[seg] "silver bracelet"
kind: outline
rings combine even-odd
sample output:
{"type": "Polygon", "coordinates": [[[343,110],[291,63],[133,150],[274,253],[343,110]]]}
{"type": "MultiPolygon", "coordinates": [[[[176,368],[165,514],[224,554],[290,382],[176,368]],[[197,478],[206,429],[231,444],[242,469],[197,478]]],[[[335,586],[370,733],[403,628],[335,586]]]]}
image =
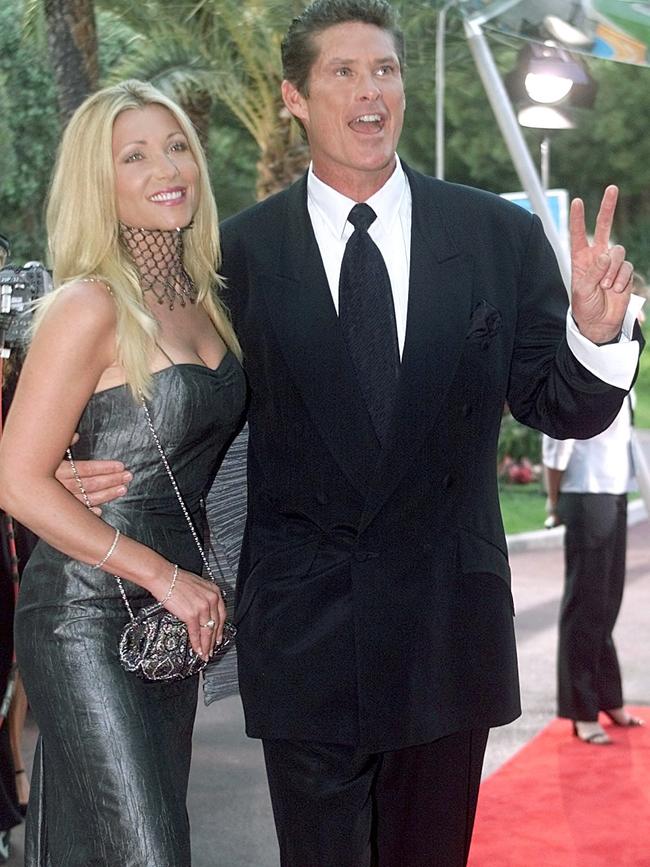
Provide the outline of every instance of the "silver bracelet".
{"type": "MultiPolygon", "coordinates": [[[[87,509],[92,510],[92,506],[82,481],[80,477],[70,449],[68,447],[66,454],[72,470],[73,476],[79,489],[87,509]]],[[[115,534],[112,542],[106,554],[98,563],[91,567],[93,570],[100,569],[108,560],[114,552],[121,534],[120,529],[115,529],[115,534]]]]}
{"type": "Polygon", "coordinates": [[[173,592],[178,575],[179,567],[177,564],[174,564],[174,569],[171,583],[166,595],[160,602],[161,605],[164,605],[170,598],[173,592]]]}
{"type": "Polygon", "coordinates": [[[114,552],[118,542],[121,533],[119,529],[115,529],[115,534],[112,542],[107,552],[103,558],[95,565],[91,567],[93,570],[100,569],[108,560],[114,552]]]}

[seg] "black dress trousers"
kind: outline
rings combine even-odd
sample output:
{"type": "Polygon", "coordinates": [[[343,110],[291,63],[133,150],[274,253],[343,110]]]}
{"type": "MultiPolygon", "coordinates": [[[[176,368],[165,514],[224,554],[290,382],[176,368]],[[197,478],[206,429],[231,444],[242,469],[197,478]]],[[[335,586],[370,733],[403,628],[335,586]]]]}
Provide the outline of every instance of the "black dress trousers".
{"type": "Polygon", "coordinates": [[[561,493],[557,511],[566,525],[565,546],[565,585],[560,614],[558,663],[558,715],[574,720],[595,721],[600,710],[621,707],[623,702],[620,668],[612,635],[622,601],[625,577],[627,518],[627,496],[602,493],[561,493]]]}
{"type": "Polygon", "coordinates": [[[263,744],[270,790],[283,867],[464,867],[468,857],[488,728],[453,733],[430,743],[382,753],[365,753],[351,746],[265,739],[263,744]]]}

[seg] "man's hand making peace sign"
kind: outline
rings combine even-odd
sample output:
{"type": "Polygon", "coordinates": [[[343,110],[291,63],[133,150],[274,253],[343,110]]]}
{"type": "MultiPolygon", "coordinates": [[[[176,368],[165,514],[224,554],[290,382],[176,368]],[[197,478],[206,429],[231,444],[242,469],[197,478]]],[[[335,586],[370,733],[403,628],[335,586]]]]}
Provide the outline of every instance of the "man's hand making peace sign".
{"type": "Polygon", "coordinates": [[[570,236],[572,273],[571,288],[571,303],[573,317],[582,335],[594,343],[601,344],[615,340],[621,330],[631,291],[633,270],[632,264],[625,260],[625,249],[619,244],[610,247],[610,237],[618,195],[618,187],[611,185],[605,189],[596,221],[593,243],[589,242],[586,232],[584,205],[581,199],[572,200],[570,215],[570,236]]]}

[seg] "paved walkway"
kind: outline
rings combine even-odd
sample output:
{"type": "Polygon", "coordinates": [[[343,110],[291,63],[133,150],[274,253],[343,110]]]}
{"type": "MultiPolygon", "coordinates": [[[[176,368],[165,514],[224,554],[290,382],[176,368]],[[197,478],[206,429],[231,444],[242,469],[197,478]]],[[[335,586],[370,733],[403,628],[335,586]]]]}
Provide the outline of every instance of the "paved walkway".
{"type": "MultiPolygon", "coordinates": [[[[192,829],[194,867],[279,867],[260,745],[244,738],[240,703],[236,696],[205,708],[200,706],[195,733],[195,748],[190,788],[189,807],[192,829]]],[[[555,716],[555,664],[557,620],[563,573],[561,542],[559,535],[553,543],[553,537],[542,537],[546,547],[532,546],[535,537],[513,540],[511,557],[523,703],[523,716],[513,724],[491,732],[484,772],[489,775],[555,716]]],[[[616,630],[616,640],[624,676],[626,700],[631,704],[650,704],[650,643],[648,639],[650,620],[650,522],[645,520],[630,528],[626,593],[616,630]]],[[[19,834],[15,833],[16,851],[9,864],[15,867],[23,864],[19,834]]],[[[645,444],[650,454],[650,438],[648,434],[645,444]]]]}

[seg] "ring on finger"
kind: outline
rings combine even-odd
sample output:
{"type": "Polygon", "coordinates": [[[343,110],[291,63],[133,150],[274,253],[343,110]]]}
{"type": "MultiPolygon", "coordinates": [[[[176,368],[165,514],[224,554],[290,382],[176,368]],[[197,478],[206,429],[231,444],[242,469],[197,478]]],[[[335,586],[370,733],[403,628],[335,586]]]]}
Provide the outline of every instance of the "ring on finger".
{"type": "Polygon", "coordinates": [[[211,618],[205,624],[201,624],[201,628],[206,628],[212,630],[215,628],[216,624],[215,620],[211,618]]]}

